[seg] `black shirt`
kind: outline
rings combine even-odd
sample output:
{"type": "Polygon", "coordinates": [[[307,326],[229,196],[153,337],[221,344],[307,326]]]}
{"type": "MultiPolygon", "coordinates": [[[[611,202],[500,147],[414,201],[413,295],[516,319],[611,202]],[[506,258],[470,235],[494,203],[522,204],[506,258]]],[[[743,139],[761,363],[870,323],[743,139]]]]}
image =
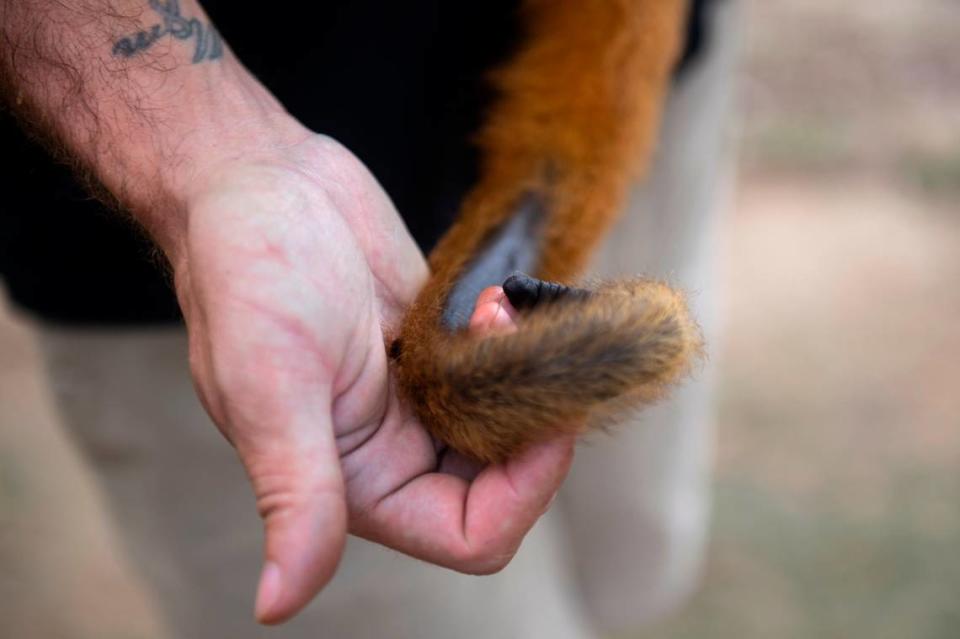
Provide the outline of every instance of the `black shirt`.
{"type": "MultiPolygon", "coordinates": [[[[385,2],[381,0],[345,0],[317,3],[284,3],[281,11],[265,11],[262,4],[207,0],[202,4],[234,52],[295,117],[310,128],[338,139],[367,165],[391,197],[421,248],[427,252],[450,224],[463,194],[475,179],[477,158],[469,140],[490,97],[483,81],[484,72],[506,57],[517,39],[516,0],[385,2]]],[[[150,245],[130,220],[107,210],[78,184],[66,167],[54,163],[40,147],[25,137],[9,115],[0,114],[0,151],[6,162],[0,217],[0,272],[15,303],[47,321],[75,324],[138,324],[177,321],[179,314],[169,281],[150,245]]],[[[700,46],[703,0],[696,1],[687,61],[700,46]]]]}

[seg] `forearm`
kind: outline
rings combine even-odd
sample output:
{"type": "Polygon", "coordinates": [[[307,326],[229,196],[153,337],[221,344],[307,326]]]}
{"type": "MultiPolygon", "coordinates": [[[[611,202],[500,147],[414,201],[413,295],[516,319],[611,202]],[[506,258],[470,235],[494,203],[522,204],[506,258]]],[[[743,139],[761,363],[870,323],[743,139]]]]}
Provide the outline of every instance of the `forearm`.
{"type": "Polygon", "coordinates": [[[0,79],[5,97],[22,120],[97,180],[142,223],[168,253],[176,249],[185,221],[187,197],[203,176],[224,159],[266,147],[294,142],[306,134],[234,56],[194,0],[175,0],[0,0],[0,79]]]}

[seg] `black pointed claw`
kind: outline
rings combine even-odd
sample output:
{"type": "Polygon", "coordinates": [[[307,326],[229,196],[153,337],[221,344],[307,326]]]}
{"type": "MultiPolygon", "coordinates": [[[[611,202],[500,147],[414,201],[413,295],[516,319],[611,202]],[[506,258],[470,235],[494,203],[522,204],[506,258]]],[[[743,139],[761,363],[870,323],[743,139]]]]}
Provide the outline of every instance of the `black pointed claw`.
{"type": "Polygon", "coordinates": [[[402,353],[402,341],[398,338],[393,340],[389,346],[388,350],[388,354],[390,358],[395,360],[399,358],[402,353]]]}
{"type": "Polygon", "coordinates": [[[519,310],[530,309],[542,303],[551,303],[563,300],[578,300],[586,298],[591,294],[588,290],[575,288],[534,278],[522,273],[514,273],[505,280],[503,284],[504,293],[512,305],[519,310]]]}

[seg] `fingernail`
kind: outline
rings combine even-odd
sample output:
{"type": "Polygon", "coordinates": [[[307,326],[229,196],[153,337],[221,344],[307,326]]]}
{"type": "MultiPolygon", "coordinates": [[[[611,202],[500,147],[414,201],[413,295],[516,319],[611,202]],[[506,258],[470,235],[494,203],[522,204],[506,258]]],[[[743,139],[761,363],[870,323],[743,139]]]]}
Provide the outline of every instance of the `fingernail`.
{"type": "Polygon", "coordinates": [[[281,586],[281,575],[279,566],[271,561],[267,561],[264,566],[262,571],[258,588],[255,606],[255,615],[258,621],[262,622],[269,617],[270,613],[279,597],[281,586]]]}

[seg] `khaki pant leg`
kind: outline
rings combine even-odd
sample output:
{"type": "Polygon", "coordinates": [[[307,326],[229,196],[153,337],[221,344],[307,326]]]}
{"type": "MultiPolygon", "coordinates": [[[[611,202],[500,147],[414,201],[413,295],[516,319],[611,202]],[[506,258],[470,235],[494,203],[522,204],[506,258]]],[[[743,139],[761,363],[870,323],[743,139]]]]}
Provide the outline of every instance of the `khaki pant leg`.
{"type": "Polygon", "coordinates": [[[54,391],[64,421],[95,470],[131,560],[157,595],[174,636],[184,639],[242,639],[250,637],[334,639],[459,637],[537,639],[582,639],[589,636],[581,616],[555,518],[550,515],[535,528],[512,564],[503,573],[490,577],[469,577],[435,567],[353,538],[334,582],[293,622],[272,630],[253,623],[252,607],[261,559],[262,534],[252,495],[237,457],[212,424],[196,399],[188,373],[186,336],[179,330],[138,330],[124,333],[42,329],[39,336],[54,391]]]}
{"type": "MultiPolygon", "coordinates": [[[[675,606],[696,584],[705,541],[709,508],[709,479],[713,417],[711,371],[708,365],[660,404],[617,426],[612,436],[596,435],[578,450],[572,474],[560,496],[585,603],[598,626],[609,630],[641,625],[675,606]]],[[[710,351],[716,331],[715,260],[718,220],[730,181],[728,114],[736,46],[736,2],[719,2],[707,56],[678,81],[667,105],[660,146],[649,180],[633,193],[627,210],[602,250],[594,268],[598,277],[641,274],[666,280],[686,290],[695,316],[703,326],[710,351]]]]}

